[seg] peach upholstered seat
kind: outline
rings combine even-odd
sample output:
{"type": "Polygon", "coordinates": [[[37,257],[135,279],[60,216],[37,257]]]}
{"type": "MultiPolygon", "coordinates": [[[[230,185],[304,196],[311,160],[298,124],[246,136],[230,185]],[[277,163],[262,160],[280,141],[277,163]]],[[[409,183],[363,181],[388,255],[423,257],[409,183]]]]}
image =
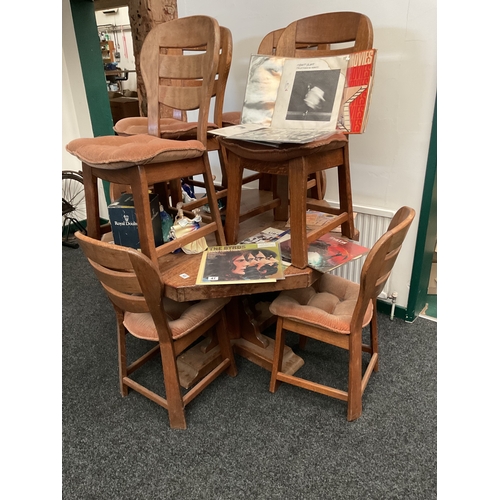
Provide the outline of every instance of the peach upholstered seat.
{"type": "Polygon", "coordinates": [[[399,209],[394,216],[387,231],[376,243],[368,254],[362,268],[359,285],[336,275],[324,274],[316,286],[289,291],[283,291],[271,304],[270,311],[278,317],[276,335],[275,348],[271,373],[270,391],[274,393],[281,381],[347,402],[347,417],[349,421],[357,419],[362,413],[362,395],[373,371],[378,371],[378,340],[376,306],[377,298],[387,282],[415,214],[413,209],[405,206],[399,209]],[[348,382],[347,391],[331,387],[308,380],[295,375],[288,375],[282,371],[285,329],[299,334],[299,346],[304,349],[308,337],[349,351],[348,382]],[[362,329],[370,324],[370,344],[362,343],[362,329]],[[368,353],[369,358],[363,372],[363,352],[368,353]]]}
{"type": "Polygon", "coordinates": [[[172,162],[201,157],[206,150],[202,142],[196,140],[184,141],[167,140],[145,134],[130,137],[104,136],[93,138],[80,138],[72,141],[66,146],[66,150],[88,165],[99,168],[118,169],[164,162],[172,162]]]}
{"type": "MultiPolygon", "coordinates": [[[[276,315],[312,325],[338,333],[348,334],[350,330],[350,325],[359,293],[359,284],[353,282],[338,276],[328,274],[324,274],[321,278],[317,289],[311,287],[295,290],[282,292],[278,300],[275,300],[271,307],[271,312],[276,315]]],[[[362,327],[367,326],[370,322],[373,310],[373,305],[370,301],[362,321],[362,327]]]]}
{"type": "MultiPolygon", "coordinates": [[[[196,138],[197,122],[188,122],[173,118],[160,118],[160,129],[161,137],[165,139],[183,140],[192,138],[196,138]]],[[[127,117],[117,122],[114,128],[115,132],[120,136],[132,136],[148,133],[147,117],[127,117]]],[[[207,130],[219,128],[215,123],[207,123],[207,130]]]]}

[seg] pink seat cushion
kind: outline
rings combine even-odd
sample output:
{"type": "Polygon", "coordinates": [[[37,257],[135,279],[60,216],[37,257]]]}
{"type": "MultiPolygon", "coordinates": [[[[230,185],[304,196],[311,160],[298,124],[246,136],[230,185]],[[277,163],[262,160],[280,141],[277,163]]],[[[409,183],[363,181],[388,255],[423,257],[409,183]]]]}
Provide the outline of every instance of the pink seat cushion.
{"type": "MultiPolygon", "coordinates": [[[[161,137],[165,139],[196,139],[197,135],[197,122],[187,122],[171,118],[164,118],[160,120],[160,127],[161,137]]],[[[129,136],[148,133],[148,117],[128,117],[120,120],[115,124],[114,129],[117,134],[121,136],[129,136]]],[[[219,128],[213,123],[209,123],[207,129],[209,130],[219,128]]]]}
{"type": "MultiPolygon", "coordinates": [[[[210,299],[197,302],[190,302],[180,303],[165,297],[163,299],[163,306],[169,319],[169,325],[172,331],[172,335],[175,340],[186,335],[220,311],[230,300],[230,298],[210,299]]],[[[123,324],[131,334],[142,339],[157,341],[158,337],[157,331],[152,316],[148,313],[137,313],[125,312],[123,324]]]]}
{"type": "Polygon", "coordinates": [[[228,138],[221,137],[220,142],[228,149],[238,156],[249,159],[261,161],[274,161],[276,162],[285,161],[302,156],[308,156],[319,152],[335,150],[341,148],[347,144],[347,137],[342,133],[336,132],[328,136],[305,144],[282,144],[279,148],[255,143],[228,138]]]}
{"type": "MultiPolygon", "coordinates": [[[[336,275],[324,274],[319,283],[318,292],[312,287],[282,292],[271,304],[270,311],[275,315],[296,320],[306,324],[312,325],[338,333],[349,334],[352,315],[357,301],[359,290],[359,285],[336,275]]],[[[363,327],[369,324],[373,313],[371,300],[363,320],[363,327]]]]}
{"type": "Polygon", "coordinates": [[[126,168],[143,164],[176,161],[202,156],[206,149],[202,142],[195,140],[177,141],[158,138],[150,135],[146,134],[128,137],[109,136],[75,139],[66,146],[66,150],[88,165],[102,168],[115,169],[126,168]]]}

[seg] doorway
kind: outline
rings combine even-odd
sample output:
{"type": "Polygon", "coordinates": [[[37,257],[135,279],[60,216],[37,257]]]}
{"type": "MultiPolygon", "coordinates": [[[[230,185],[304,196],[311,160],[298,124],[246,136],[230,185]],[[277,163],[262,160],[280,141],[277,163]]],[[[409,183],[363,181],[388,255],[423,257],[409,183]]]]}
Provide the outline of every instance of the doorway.
{"type": "Polygon", "coordinates": [[[425,315],[437,319],[437,97],[436,97],[429,149],[426,174],[424,185],[420,215],[410,287],[405,321],[412,322],[425,310],[425,315]],[[433,283],[431,277],[434,270],[436,278],[436,293],[429,294],[429,288],[433,283]],[[436,316],[430,316],[431,311],[436,316]],[[433,309],[435,303],[435,311],[433,309]]]}
{"type": "Polygon", "coordinates": [[[115,92],[119,92],[126,96],[130,92],[137,92],[136,70],[131,29],[128,9],[127,5],[110,9],[96,10],[95,15],[100,42],[101,53],[108,86],[108,91],[115,92]],[[111,74],[114,72],[118,74],[111,74]]]}

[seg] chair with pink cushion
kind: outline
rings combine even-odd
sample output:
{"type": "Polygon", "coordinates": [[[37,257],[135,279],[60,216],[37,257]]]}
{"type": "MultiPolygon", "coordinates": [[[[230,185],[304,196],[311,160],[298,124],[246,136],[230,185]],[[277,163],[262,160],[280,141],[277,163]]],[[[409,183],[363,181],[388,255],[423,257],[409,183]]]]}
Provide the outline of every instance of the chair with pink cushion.
{"type": "Polygon", "coordinates": [[[287,383],[347,402],[347,419],[351,421],[356,419],[362,414],[362,396],[372,372],[377,371],[379,362],[376,302],[378,296],[385,286],[415,215],[414,209],[404,206],[397,211],[392,220],[386,233],[377,241],[368,254],[361,271],[360,285],[335,275],[323,274],[317,286],[282,292],[272,303],[269,310],[278,317],[274,355],[271,373],[270,391],[274,393],[281,382],[287,383]],[[335,388],[284,373],[282,369],[285,330],[299,334],[299,346],[304,350],[307,338],[311,338],[347,350],[349,354],[347,390],[335,388]],[[362,329],[370,324],[370,344],[364,344],[362,338],[362,329]],[[367,353],[368,359],[363,359],[363,353],[367,353]]]}
{"type": "Polygon", "coordinates": [[[91,266],[94,270],[114,307],[117,323],[120,388],[122,396],[127,396],[129,388],[134,390],[168,410],[171,428],[186,429],[185,407],[191,401],[214,380],[224,372],[236,377],[237,370],[227,331],[224,308],[230,299],[222,298],[180,303],[165,297],[164,284],[158,269],[149,258],[134,249],[99,241],[77,232],[76,237],[91,266]],[[182,391],[177,362],[177,358],[200,338],[208,333],[213,327],[216,331],[221,355],[209,372],[186,392],[182,391]],[[146,386],[137,375],[148,366],[147,362],[159,354],[160,356],[166,398],[146,386]],[[126,346],[127,334],[155,345],[134,362],[128,362],[126,346]]]}
{"type": "MultiPolygon", "coordinates": [[[[228,183],[229,195],[227,200],[228,214],[238,213],[241,202],[241,194],[234,194],[240,182],[244,169],[274,176],[272,187],[273,199],[248,210],[249,217],[273,209],[276,221],[290,218],[291,252],[292,265],[299,268],[307,267],[307,248],[309,244],[337,226],[341,227],[342,235],[355,240],[359,239],[359,231],[355,228],[351,184],[348,135],[339,132],[322,139],[300,146],[283,144],[278,148],[241,141],[227,137],[220,139],[227,158],[228,183]],[[330,169],[336,169],[338,184],[338,198],[339,208],[330,207],[321,202],[326,188],[326,172],[330,169]],[[306,227],[306,212],[309,209],[336,215],[329,224],[309,232],[306,227]]],[[[373,41],[373,31],[370,19],[365,15],[354,12],[332,12],[302,18],[289,24],[280,34],[276,44],[275,55],[279,57],[298,58],[337,56],[371,48],[373,41]]],[[[234,217],[228,217],[225,223],[226,238],[230,245],[238,240],[239,221],[234,217]]]]}
{"type": "Polygon", "coordinates": [[[144,40],[140,57],[141,71],[146,89],[148,105],[147,134],[75,139],[65,148],[82,161],[87,213],[87,229],[89,236],[100,239],[101,233],[99,222],[97,180],[101,178],[112,183],[130,186],[136,211],[141,251],[155,262],[161,256],[171,252],[203,236],[215,233],[217,245],[225,245],[225,239],[208,156],[207,141],[207,129],[210,101],[214,91],[215,79],[219,62],[220,38],[220,28],[216,20],[207,16],[192,16],[166,22],[152,29],[144,40]],[[149,190],[152,186],[164,207],[175,206],[176,201],[170,203],[168,184],[171,193],[178,193],[180,189],[180,179],[199,174],[203,175],[211,218],[199,229],[155,248],[149,204],[149,190]],[[160,105],[185,111],[199,107],[198,121],[194,138],[187,140],[161,139],[160,105]],[[179,55],[178,49],[185,46],[205,48],[194,53],[179,55]],[[178,80],[193,81],[192,85],[177,86],[178,80]]]}

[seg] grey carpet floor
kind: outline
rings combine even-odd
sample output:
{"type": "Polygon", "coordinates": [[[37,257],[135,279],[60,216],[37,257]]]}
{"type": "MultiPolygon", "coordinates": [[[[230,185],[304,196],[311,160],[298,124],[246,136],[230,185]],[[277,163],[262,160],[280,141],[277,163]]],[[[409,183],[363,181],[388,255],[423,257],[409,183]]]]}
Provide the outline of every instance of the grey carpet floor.
{"type": "MultiPolygon", "coordinates": [[[[186,407],[188,430],[170,430],[166,410],[133,391],[125,398],[121,397],[118,386],[115,321],[113,309],[80,249],[62,248],[63,293],[62,496],[65,500],[81,499],[228,499],[433,499],[437,497],[437,323],[421,317],[411,324],[379,314],[380,346],[380,371],[372,376],[364,395],[362,416],[354,422],[346,422],[346,403],[282,383],[276,394],[269,393],[269,372],[237,355],[238,375],[233,379],[224,374],[186,407]]],[[[305,351],[298,351],[296,336],[289,334],[286,341],[306,362],[299,372],[321,383],[337,380],[346,385],[346,353],[310,339],[305,351]]],[[[141,374],[152,387],[161,390],[159,365],[141,374]]],[[[144,348],[140,342],[130,342],[131,355],[144,348]]]]}

